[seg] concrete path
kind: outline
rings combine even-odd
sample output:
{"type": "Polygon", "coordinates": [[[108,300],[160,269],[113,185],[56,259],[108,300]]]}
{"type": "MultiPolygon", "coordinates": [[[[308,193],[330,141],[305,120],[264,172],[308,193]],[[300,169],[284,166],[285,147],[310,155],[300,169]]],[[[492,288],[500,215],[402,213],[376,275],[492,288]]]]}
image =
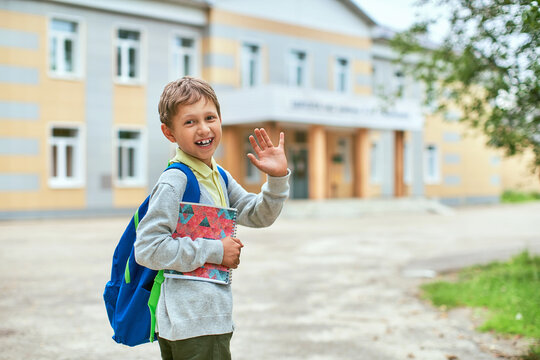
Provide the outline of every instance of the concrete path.
{"type": "MultiPolygon", "coordinates": [[[[312,203],[291,202],[278,222],[268,229],[240,228],[238,235],[244,243],[241,266],[234,272],[235,317],[236,329],[232,344],[233,358],[237,360],[312,359],[376,359],[475,360],[510,358],[526,347],[525,341],[474,332],[480,313],[459,309],[447,313],[419,299],[418,285],[430,279],[419,277],[477,262],[506,258],[527,248],[540,253],[540,203],[463,208],[452,210],[403,202],[368,203],[364,202],[324,203],[331,214],[326,219],[312,203]],[[309,219],[302,215],[302,209],[311,211],[309,219]]],[[[27,359],[160,359],[157,343],[129,349],[113,343],[101,296],[109,275],[112,252],[127,221],[125,217],[115,218],[0,222],[0,359],[12,360],[27,359]]]]}

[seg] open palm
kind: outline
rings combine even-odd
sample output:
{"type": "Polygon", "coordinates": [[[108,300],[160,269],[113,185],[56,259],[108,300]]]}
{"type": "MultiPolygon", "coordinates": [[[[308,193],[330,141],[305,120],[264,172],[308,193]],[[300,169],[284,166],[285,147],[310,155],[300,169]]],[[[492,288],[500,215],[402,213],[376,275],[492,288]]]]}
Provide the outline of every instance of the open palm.
{"type": "Polygon", "coordinates": [[[253,148],[255,155],[250,153],[247,155],[250,160],[258,169],[271,176],[278,177],[285,176],[287,173],[287,161],[284,149],[284,133],[281,132],[278,146],[274,146],[270,138],[264,128],[254,130],[255,136],[250,135],[249,140],[253,148]]]}

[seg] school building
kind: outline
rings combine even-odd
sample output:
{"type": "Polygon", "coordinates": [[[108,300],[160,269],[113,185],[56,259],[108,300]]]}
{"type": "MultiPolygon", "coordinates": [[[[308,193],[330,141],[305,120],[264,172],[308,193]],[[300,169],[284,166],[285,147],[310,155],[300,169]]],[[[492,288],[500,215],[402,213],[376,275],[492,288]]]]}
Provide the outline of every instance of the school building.
{"type": "Polygon", "coordinates": [[[387,41],[392,34],[376,23],[352,0],[286,0],[264,1],[236,0],[0,0],[0,218],[39,214],[103,213],[134,208],[145,198],[175,149],[162,135],[156,106],[165,83],[187,74],[202,77],[214,86],[222,107],[223,139],[215,158],[248,190],[258,191],[265,179],[244,155],[250,150],[248,136],[255,127],[266,127],[277,142],[278,131],[285,131],[288,157],[292,172],[290,197],[315,199],[420,196],[433,197],[449,204],[496,202],[504,189],[540,190],[539,177],[528,172],[526,158],[505,159],[501,152],[486,148],[484,138],[456,121],[457,115],[435,116],[422,103],[422,86],[403,74],[387,41]],[[401,97],[392,98],[398,89],[401,97]]]}

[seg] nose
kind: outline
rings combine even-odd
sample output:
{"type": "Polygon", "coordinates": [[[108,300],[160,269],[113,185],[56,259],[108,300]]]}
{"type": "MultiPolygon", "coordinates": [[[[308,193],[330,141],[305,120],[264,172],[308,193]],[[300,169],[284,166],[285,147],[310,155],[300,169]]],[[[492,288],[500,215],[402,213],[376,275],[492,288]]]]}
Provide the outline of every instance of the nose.
{"type": "Polygon", "coordinates": [[[204,134],[208,133],[208,132],[210,128],[206,122],[200,122],[198,129],[199,133],[204,134]]]}

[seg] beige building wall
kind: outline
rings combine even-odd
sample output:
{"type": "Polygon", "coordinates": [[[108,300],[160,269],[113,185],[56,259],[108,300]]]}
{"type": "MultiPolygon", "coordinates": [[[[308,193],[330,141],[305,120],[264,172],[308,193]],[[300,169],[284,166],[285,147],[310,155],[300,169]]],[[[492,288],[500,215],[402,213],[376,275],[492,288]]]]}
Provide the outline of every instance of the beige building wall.
{"type": "MultiPolygon", "coordinates": [[[[0,211],[21,210],[42,210],[83,209],[86,205],[86,192],[84,186],[66,189],[53,189],[48,184],[50,171],[48,140],[52,125],[84,125],[80,128],[84,133],[85,113],[85,88],[83,80],[71,80],[55,79],[48,76],[47,61],[48,56],[47,25],[48,18],[43,16],[0,10],[0,24],[5,29],[37,34],[39,44],[37,50],[5,47],[0,47],[0,63],[7,66],[25,67],[38,70],[39,76],[38,84],[0,83],[0,97],[3,101],[39,104],[39,120],[30,120],[0,119],[0,137],[38,140],[39,150],[36,155],[0,155],[0,168],[2,173],[17,175],[37,175],[39,179],[39,188],[35,191],[18,191],[0,192],[0,211]]],[[[84,168],[86,164],[80,164],[84,168]]]]}
{"type": "Polygon", "coordinates": [[[527,192],[540,192],[540,169],[538,169],[534,172],[532,168],[533,155],[532,151],[528,151],[523,154],[510,157],[501,156],[502,182],[503,190],[513,190],[527,192]]]}
{"type": "Polygon", "coordinates": [[[438,181],[426,182],[425,188],[426,196],[444,199],[469,199],[471,203],[483,199],[497,199],[502,190],[501,169],[498,152],[486,146],[486,137],[477,130],[470,129],[464,124],[457,121],[444,121],[441,116],[428,116],[425,123],[424,146],[436,145],[438,149],[439,177],[438,181]]]}

